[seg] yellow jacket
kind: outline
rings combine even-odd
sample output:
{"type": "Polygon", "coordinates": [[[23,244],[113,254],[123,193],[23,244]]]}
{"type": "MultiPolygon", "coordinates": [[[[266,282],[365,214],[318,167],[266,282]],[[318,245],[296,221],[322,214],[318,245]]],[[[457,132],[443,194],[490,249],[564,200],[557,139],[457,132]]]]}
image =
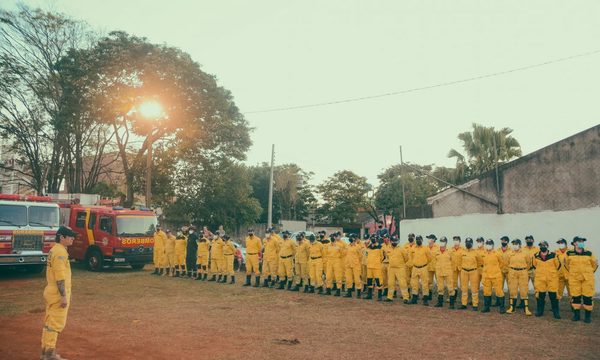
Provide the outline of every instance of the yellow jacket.
{"type": "Polygon", "coordinates": [[[432,254],[435,260],[435,270],[437,276],[451,276],[454,270],[454,266],[452,260],[452,254],[451,250],[447,247],[442,253],[442,250],[439,246],[432,254]]]}
{"type": "Polygon", "coordinates": [[[533,246],[530,248],[526,246],[522,246],[522,251],[526,253],[531,259],[532,262],[533,260],[534,255],[539,252],[540,250],[538,246],[533,246]]]}
{"type": "Polygon", "coordinates": [[[391,251],[388,253],[389,259],[389,267],[392,268],[398,268],[406,266],[407,263],[409,259],[408,258],[408,254],[405,248],[404,247],[396,246],[397,247],[392,247],[391,251]]]}
{"type": "Polygon", "coordinates": [[[566,266],[569,273],[569,280],[580,281],[594,281],[594,273],[598,267],[598,261],[591,251],[583,251],[582,253],[578,253],[574,250],[567,251],[566,262],[566,266]]]}
{"type": "Polygon", "coordinates": [[[276,260],[278,256],[279,250],[279,244],[276,238],[271,235],[271,237],[264,240],[264,260],[270,260],[268,261],[276,260]]]}
{"type": "Polygon", "coordinates": [[[308,240],[304,239],[297,246],[295,261],[299,263],[304,264],[308,263],[309,256],[310,250],[310,243],[308,240]]]}
{"type": "Polygon", "coordinates": [[[262,243],[260,238],[254,235],[246,237],[245,241],[246,247],[246,251],[247,255],[256,255],[261,252],[262,248],[262,243]]]}
{"type": "Polygon", "coordinates": [[[223,255],[226,256],[231,256],[235,254],[236,250],[234,243],[230,240],[226,241],[225,240],[223,247],[223,255]]]}
{"type": "Polygon", "coordinates": [[[208,240],[205,238],[201,238],[200,240],[204,239],[203,240],[205,241],[197,241],[198,247],[198,252],[197,250],[198,255],[205,255],[205,256],[209,254],[210,246],[208,240]]]}
{"type": "Polygon", "coordinates": [[[439,251],[440,247],[439,245],[434,243],[432,246],[427,246],[429,249],[432,255],[432,260],[429,264],[428,269],[428,271],[436,271],[436,259],[435,255],[436,251],[439,251]]]}
{"type": "Polygon", "coordinates": [[[223,251],[224,242],[220,237],[215,240],[212,241],[211,248],[211,258],[214,259],[222,259],[224,258],[223,251]]]}
{"type": "Polygon", "coordinates": [[[511,250],[508,246],[504,249],[501,247],[495,250],[502,258],[503,261],[502,272],[504,274],[508,273],[508,268],[509,256],[512,250],[511,250]]]}
{"type": "Polygon", "coordinates": [[[481,255],[477,250],[470,248],[472,249],[465,249],[462,251],[462,255],[460,259],[460,268],[464,270],[471,270],[479,268],[482,263],[481,255]]]}
{"type": "Polygon", "coordinates": [[[483,278],[498,278],[502,276],[502,269],[505,268],[503,254],[502,254],[494,250],[487,251],[487,249],[482,256],[483,262],[483,278]]]}
{"type": "Polygon", "coordinates": [[[536,279],[544,280],[548,280],[553,279],[558,277],[558,271],[562,265],[554,252],[548,252],[544,260],[539,252],[534,255],[532,266],[536,269],[535,275],[536,279]]]}
{"type": "Polygon", "coordinates": [[[167,240],[167,236],[165,232],[161,230],[160,231],[154,233],[154,251],[163,252],[165,251],[165,247],[167,240]]]}
{"type": "Polygon", "coordinates": [[[181,237],[176,238],[175,245],[175,252],[177,255],[184,256],[185,258],[187,242],[187,238],[185,235],[181,235],[181,237]]]}
{"type": "Polygon", "coordinates": [[[284,240],[283,244],[280,250],[279,256],[281,257],[285,257],[294,256],[296,252],[297,246],[295,241],[291,239],[286,239],[288,240],[284,240]]]}
{"type": "Polygon", "coordinates": [[[65,294],[68,299],[71,293],[71,271],[68,253],[66,248],[61,243],[56,243],[49,252],[47,258],[46,276],[47,284],[43,295],[56,298],[59,299],[61,296],[57,286],[57,281],[65,281],[65,294]]]}
{"type": "Polygon", "coordinates": [[[361,262],[364,250],[362,244],[358,243],[351,243],[347,248],[345,258],[345,266],[349,268],[356,268],[361,266],[361,262]]]}
{"type": "Polygon", "coordinates": [[[510,258],[508,264],[509,268],[518,269],[522,269],[524,268],[528,270],[531,268],[532,258],[530,257],[528,252],[525,252],[521,249],[517,250],[512,250],[508,257],[510,258]]]}
{"type": "Polygon", "coordinates": [[[175,250],[175,244],[176,240],[175,236],[171,234],[172,235],[167,235],[166,240],[166,247],[165,252],[168,254],[174,254],[175,250]]]}
{"type": "Polygon", "coordinates": [[[325,246],[327,250],[327,259],[336,261],[343,258],[344,256],[345,250],[345,246],[341,245],[341,241],[336,241],[334,242],[329,244],[325,246]]]}
{"type": "Polygon", "coordinates": [[[309,255],[311,260],[316,260],[319,258],[323,259],[324,254],[324,247],[322,243],[318,241],[314,241],[309,247],[309,255]]]}
{"type": "Polygon", "coordinates": [[[429,265],[433,258],[428,246],[423,245],[421,246],[415,246],[409,254],[409,264],[414,267],[421,268],[429,265]]]}
{"type": "Polygon", "coordinates": [[[375,249],[369,248],[367,248],[367,267],[373,269],[381,269],[382,259],[383,261],[383,256],[382,249],[380,248],[375,249]]]}
{"type": "Polygon", "coordinates": [[[565,277],[569,276],[568,275],[568,271],[566,265],[566,260],[568,249],[567,248],[563,249],[556,250],[556,254],[560,263],[561,263],[561,266],[559,270],[559,275],[565,277]]]}
{"type": "Polygon", "coordinates": [[[392,250],[393,249],[391,245],[389,244],[384,244],[386,243],[382,244],[382,248],[383,258],[382,263],[384,264],[388,264],[389,262],[389,254],[392,250]]]}
{"type": "Polygon", "coordinates": [[[453,246],[450,250],[451,253],[453,270],[456,271],[460,271],[461,269],[461,262],[462,254],[466,249],[460,246],[458,248],[453,246]]]}

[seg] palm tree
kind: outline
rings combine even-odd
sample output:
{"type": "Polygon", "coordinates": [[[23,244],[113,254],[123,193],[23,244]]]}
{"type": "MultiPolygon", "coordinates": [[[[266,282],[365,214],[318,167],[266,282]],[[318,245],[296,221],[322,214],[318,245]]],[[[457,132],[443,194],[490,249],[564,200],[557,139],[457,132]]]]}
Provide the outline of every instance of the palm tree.
{"type": "Polygon", "coordinates": [[[473,123],[473,132],[464,132],[459,134],[458,137],[463,143],[465,155],[462,154],[455,149],[451,149],[448,154],[448,158],[456,157],[456,178],[466,180],[482,174],[495,168],[496,155],[500,165],[522,155],[522,151],[519,143],[515,138],[510,135],[513,131],[511,128],[503,128],[497,131],[492,127],[487,127],[473,123]]]}

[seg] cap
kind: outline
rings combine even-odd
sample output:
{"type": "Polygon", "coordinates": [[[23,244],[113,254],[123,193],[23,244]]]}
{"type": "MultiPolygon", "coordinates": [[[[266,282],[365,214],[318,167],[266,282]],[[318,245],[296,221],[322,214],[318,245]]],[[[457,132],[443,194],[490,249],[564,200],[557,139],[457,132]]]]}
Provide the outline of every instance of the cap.
{"type": "Polygon", "coordinates": [[[418,240],[423,240],[423,239],[421,235],[417,235],[416,238],[418,240]]]}
{"type": "Polygon", "coordinates": [[[582,237],[576,236],[573,238],[573,242],[581,241],[585,241],[583,242],[587,241],[587,239],[582,237]]]}
{"type": "Polygon", "coordinates": [[[414,238],[415,236],[415,234],[413,233],[409,233],[408,236],[408,238],[414,238]]]}
{"type": "Polygon", "coordinates": [[[221,237],[225,240],[229,240],[230,238],[230,236],[228,235],[224,235],[221,237]]]}
{"type": "Polygon", "coordinates": [[[516,244],[521,245],[521,240],[519,239],[514,239],[510,242],[513,244],[516,244]]]}
{"type": "Polygon", "coordinates": [[[162,228],[161,224],[157,224],[156,226],[157,230],[158,228],[162,228]]]}
{"type": "Polygon", "coordinates": [[[503,236],[499,239],[502,241],[510,241],[509,237],[507,236],[503,236]]]}
{"type": "Polygon", "coordinates": [[[457,235],[455,235],[454,237],[453,235],[453,240],[459,240],[460,242],[461,238],[461,237],[457,235]]]}
{"type": "Polygon", "coordinates": [[[539,244],[540,246],[545,245],[547,247],[549,246],[548,242],[545,240],[541,241],[539,244]]]}
{"type": "Polygon", "coordinates": [[[428,235],[426,238],[429,239],[437,240],[437,237],[433,234],[428,235]]]}
{"type": "Polygon", "coordinates": [[[303,236],[302,234],[297,234],[296,236],[296,240],[302,240],[303,236]]]}
{"type": "Polygon", "coordinates": [[[193,225],[189,227],[190,230],[194,230],[195,231],[196,230],[196,226],[193,225]]]}
{"type": "Polygon", "coordinates": [[[556,243],[558,244],[562,243],[566,244],[568,242],[563,238],[559,239],[556,243]]]}
{"type": "Polygon", "coordinates": [[[316,238],[314,234],[313,234],[309,236],[309,240],[312,241],[316,240],[316,238]]]}
{"type": "Polygon", "coordinates": [[[247,231],[248,233],[253,232],[254,232],[254,229],[253,228],[249,228],[247,231]]]}
{"type": "Polygon", "coordinates": [[[527,235],[525,238],[525,240],[534,240],[534,237],[531,235],[527,235]]]}
{"type": "Polygon", "coordinates": [[[447,242],[447,238],[444,236],[443,235],[440,239],[439,238],[440,242],[447,242]]]}
{"type": "Polygon", "coordinates": [[[473,239],[469,237],[468,236],[465,240],[465,242],[471,242],[472,244],[473,240],[473,239]]]}
{"type": "Polygon", "coordinates": [[[494,241],[491,239],[487,239],[485,242],[486,245],[494,245],[494,241]]]}
{"type": "Polygon", "coordinates": [[[66,226],[60,226],[56,233],[56,235],[58,235],[68,237],[76,237],[77,235],[77,233],[73,231],[70,227],[66,226]]]}
{"type": "Polygon", "coordinates": [[[475,240],[478,242],[484,242],[485,241],[483,237],[479,237],[475,240]]]}

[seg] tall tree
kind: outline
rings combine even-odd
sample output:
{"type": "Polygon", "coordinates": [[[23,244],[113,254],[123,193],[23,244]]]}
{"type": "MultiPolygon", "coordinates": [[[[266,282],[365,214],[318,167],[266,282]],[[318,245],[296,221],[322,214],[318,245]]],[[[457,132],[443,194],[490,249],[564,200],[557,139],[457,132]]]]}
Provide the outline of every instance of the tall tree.
{"type": "Polygon", "coordinates": [[[344,170],[336,173],[321,184],[316,187],[324,203],[319,209],[318,212],[322,219],[336,224],[351,223],[356,222],[357,213],[368,206],[367,194],[372,188],[365,177],[362,177],[349,170],[344,170]]]}
{"type": "Polygon", "coordinates": [[[509,128],[503,128],[497,131],[492,127],[487,127],[473,123],[473,131],[460,133],[457,138],[462,141],[465,153],[463,154],[452,148],[448,154],[448,158],[456,158],[456,177],[466,180],[477,176],[495,168],[496,158],[500,165],[522,155],[521,147],[518,141],[510,135],[514,131],[509,128]]]}

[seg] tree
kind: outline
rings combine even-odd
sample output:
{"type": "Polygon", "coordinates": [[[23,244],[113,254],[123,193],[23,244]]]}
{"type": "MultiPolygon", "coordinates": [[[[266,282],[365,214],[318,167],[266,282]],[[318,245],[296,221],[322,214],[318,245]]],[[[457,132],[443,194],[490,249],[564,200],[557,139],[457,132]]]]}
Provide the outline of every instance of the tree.
{"type": "Polygon", "coordinates": [[[349,170],[344,170],[336,173],[321,184],[317,186],[317,190],[321,197],[324,203],[318,210],[319,215],[330,222],[336,224],[351,223],[355,222],[358,211],[368,206],[367,194],[372,188],[365,177],[362,177],[349,170]]]}
{"type": "Polygon", "coordinates": [[[242,160],[251,143],[248,124],[233,102],[233,97],[229,91],[217,85],[215,77],[200,70],[200,66],[186,53],[178,49],[164,45],[151,44],[144,39],[121,32],[112,32],[101,40],[91,49],[70,52],[67,60],[78,59],[88,69],[80,75],[80,82],[87,84],[84,100],[91,114],[102,123],[112,127],[126,180],[127,190],[127,205],[133,202],[136,165],[142,162],[150,144],[162,143],[177,150],[175,155],[185,163],[198,163],[202,161],[221,161],[225,159],[242,160]],[[150,100],[157,101],[163,106],[164,116],[153,122],[143,118],[137,110],[141,104],[150,100]],[[132,146],[132,139],[144,138],[141,146],[132,146]]]}
{"type": "Polygon", "coordinates": [[[496,156],[499,165],[522,155],[522,151],[518,141],[510,135],[513,131],[511,128],[503,128],[497,131],[492,127],[487,127],[474,123],[472,132],[464,132],[459,134],[458,137],[463,143],[464,155],[452,148],[448,154],[448,158],[456,158],[456,167],[455,178],[465,180],[471,179],[486,172],[493,170],[496,165],[496,156]]]}
{"type": "Polygon", "coordinates": [[[89,41],[89,33],[85,23],[71,19],[61,14],[55,14],[31,9],[21,4],[18,12],[0,11],[0,136],[9,140],[11,152],[17,157],[17,161],[24,165],[21,173],[29,184],[37,193],[50,192],[58,192],[64,175],[64,154],[70,145],[63,140],[70,135],[60,115],[63,110],[61,81],[61,74],[54,67],[69,49],[81,46],[89,41]]]}

